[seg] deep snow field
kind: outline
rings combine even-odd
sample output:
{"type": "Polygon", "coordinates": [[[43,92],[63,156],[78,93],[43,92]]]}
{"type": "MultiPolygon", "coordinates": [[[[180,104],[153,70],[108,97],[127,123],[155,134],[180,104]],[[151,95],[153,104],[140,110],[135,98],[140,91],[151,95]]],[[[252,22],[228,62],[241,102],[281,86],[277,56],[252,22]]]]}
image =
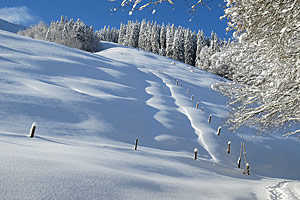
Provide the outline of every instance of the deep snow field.
{"type": "Polygon", "coordinates": [[[218,92],[213,89],[212,84],[227,80],[165,57],[139,50],[110,43],[103,43],[101,52],[93,54],[51,43],[34,40],[0,30],[0,158],[1,162],[0,175],[0,199],[115,199],[173,199],[300,199],[300,141],[293,137],[286,139],[279,133],[271,136],[259,136],[254,129],[245,128],[236,133],[229,132],[223,125],[228,112],[225,98],[218,92]],[[240,152],[241,141],[245,143],[247,161],[250,165],[250,175],[243,174],[244,162],[242,159],[242,169],[237,168],[237,162],[240,152]],[[36,136],[31,139],[28,135],[32,122],[37,122],[36,136]],[[193,160],[194,148],[198,149],[198,160],[193,160]],[[227,153],[227,142],[231,140],[231,154],[227,153]],[[137,152],[133,148],[136,137],[139,139],[137,152]],[[216,134],[218,126],[222,126],[220,137],[216,134]],[[211,113],[211,124],[207,121],[211,113]],[[199,109],[195,108],[199,101],[199,109]]]}

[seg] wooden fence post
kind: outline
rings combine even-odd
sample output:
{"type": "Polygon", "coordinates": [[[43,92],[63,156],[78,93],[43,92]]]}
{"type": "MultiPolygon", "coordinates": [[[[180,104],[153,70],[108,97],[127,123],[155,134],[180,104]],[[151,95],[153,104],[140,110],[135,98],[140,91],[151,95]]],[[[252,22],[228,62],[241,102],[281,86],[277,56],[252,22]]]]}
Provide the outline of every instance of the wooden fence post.
{"type": "Polygon", "coordinates": [[[194,150],[194,159],[196,160],[197,159],[197,155],[198,149],[196,147],[194,150]]]}
{"type": "Polygon", "coordinates": [[[238,168],[241,168],[241,161],[243,149],[243,142],[241,142],[240,156],[238,159],[238,168]]]}
{"type": "Polygon", "coordinates": [[[135,143],[134,150],[137,150],[138,142],[138,138],[136,138],[135,143]]]}
{"type": "Polygon", "coordinates": [[[191,100],[193,100],[194,96],[193,94],[191,97],[191,100]]]}
{"type": "Polygon", "coordinates": [[[199,104],[199,102],[196,103],[196,107],[198,110],[199,104]]]}
{"type": "MultiPolygon", "coordinates": [[[[221,126],[219,126],[217,131],[217,135],[220,136],[221,126]]],[[[210,123],[210,122],[209,121],[209,123],[210,123]]]]}
{"type": "Polygon", "coordinates": [[[211,119],[212,115],[210,114],[209,116],[208,123],[212,122],[211,121],[211,119]]]}
{"type": "Polygon", "coordinates": [[[34,137],[35,132],[37,125],[37,124],[38,123],[34,122],[31,127],[30,132],[30,133],[29,137],[32,138],[34,137]]]}
{"type": "Polygon", "coordinates": [[[230,145],[231,147],[231,141],[228,141],[228,144],[227,153],[230,154],[230,149],[231,151],[230,145]]]}

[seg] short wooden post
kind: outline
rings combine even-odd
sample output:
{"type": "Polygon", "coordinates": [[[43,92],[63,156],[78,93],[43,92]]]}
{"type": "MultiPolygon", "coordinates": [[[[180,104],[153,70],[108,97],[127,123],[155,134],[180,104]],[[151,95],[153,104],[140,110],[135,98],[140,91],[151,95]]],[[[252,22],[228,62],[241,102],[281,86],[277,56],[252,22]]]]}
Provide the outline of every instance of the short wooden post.
{"type": "Polygon", "coordinates": [[[198,149],[196,147],[194,150],[194,159],[196,160],[197,159],[197,155],[198,149]]]}
{"type": "Polygon", "coordinates": [[[34,137],[35,132],[37,125],[37,124],[38,123],[34,122],[31,127],[29,137],[32,138],[34,137]]]}
{"type": "Polygon", "coordinates": [[[178,86],[178,80],[176,80],[176,86],[178,86]]]}
{"type": "Polygon", "coordinates": [[[212,122],[211,121],[211,119],[212,115],[210,114],[209,116],[208,123],[212,122]]]}
{"type": "Polygon", "coordinates": [[[198,110],[199,104],[199,102],[196,103],[196,107],[198,110]]]}
{"type": "Polygon", "coordinates": [[[176,82],[176,78],[174,78],[175,83],[176,82]]]}
{"type": "Polygon", "coordinates": [[[241,142],[240,156],[238,159],[238,168],[241,168],[241,161],[243,149],[243,142],[241,142]]]}
{"type": "Polygon", "coordinates": [[[135,143],[134,150],[137,150],[138,143],[138,139],[136,137],[135,143]]]}
{"type": "Polygon", "coordinates": [[[189,93],[189,89],[187,89],[187,96],[189,93]]]}
{"type": "Polygon", "coordinates": [[[202,113],[204,109],[202,106],[201,109],[202,113]]]}
{"type": "Polygon", "coordinates": [[[231,141],[228,141],[228,144],[227,153],[230,154],[230,150],[232,149],[230,149],[231,143],[231,141]]]}
{"type": "MultiPolygon", "coordinates": [[[[217,131],[217,135],[220,136],[221,126],[219,126],[217,131]]],[[[209,122],[210,124],[210,121],[209,122]]]]}
{"type": "Polygon", "coordinates": [[[193,100],[194,96],[193,94],[191,97],[191,100],[193,100]]]}
{"type": "Polygon", "coordinates": [[[239,157],[238,160],[237,164],[238,162],[238,168],[241,168],[241,157],[239,157]]]}
{"type": "Polygon", "coordinates": [[[181,86],[182,88],[182,84],[181,82],[181,86]]]}

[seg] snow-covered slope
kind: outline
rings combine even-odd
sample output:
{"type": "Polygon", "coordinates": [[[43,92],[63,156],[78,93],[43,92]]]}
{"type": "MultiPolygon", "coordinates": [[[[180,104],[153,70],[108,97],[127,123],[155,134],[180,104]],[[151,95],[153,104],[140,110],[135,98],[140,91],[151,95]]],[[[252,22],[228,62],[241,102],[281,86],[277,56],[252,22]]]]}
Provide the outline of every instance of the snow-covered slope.
{"type": "Polygon", "coordinates": [[[8,31],[11,32],[16,33],[20,30],[25,30],[27,27],[26,26],[14,24],[6,21],[2,19],[0,19],[0,30],[8,31]]]}
{"type": "Polygon", "coordinates": [[[292,138],[285,140],[276,136],[256,136],[253,130],[248,129],[236,134],[229,132],[223,126],[220,136],[216,135],[218,127],[222,126],[228,110],[225,104],[226,99],[210,87],[214,83],[225,80],[213,75],[161,56],[127,47],[106,43],[103,51],[93,54],[51,43],[29,39],[0,30],[0,142],[1,146],[0,195],[2,199],[182,199],[276,199],[290,197],[295,199],[299,198],[300,160],[298,153],[300,149],[300,142],[292,138]],[[242,174],[242,170],[237,168],[236,162],[239,156],[241,142],[245,143],[247,154],[247,160],[250,165],[250,176],[242,174]],[[32,138],[26,137],[33,122],[38,122],[36,137],[32,138]],[[198,147],[198,160],[193,160],[193,149],[198,147]],[[136,138],[140,139],[138,149],[134,152],[133,147],[136,138]],[[228,141],[231,141],[231,154],[226,153],[228,141]],[[206,122],[211,113],[211,123],[206,122]],[[199,101],[199,109],[195,108],[199,101]]]}

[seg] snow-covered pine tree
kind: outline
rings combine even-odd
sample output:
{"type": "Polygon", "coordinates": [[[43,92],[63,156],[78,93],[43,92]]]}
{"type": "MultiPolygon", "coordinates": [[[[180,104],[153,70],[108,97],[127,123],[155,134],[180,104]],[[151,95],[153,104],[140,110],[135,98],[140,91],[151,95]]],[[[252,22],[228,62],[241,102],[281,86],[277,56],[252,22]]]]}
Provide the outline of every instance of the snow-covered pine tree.
{"type": "Polygon", "coordinates": [[[25,30],[19,31],[18,34],[32,38],[38,39],[40,40],[44,40],[46,37],[46,33],[47,35],[48,28],[45,24],[44,22],[40,22],[38,25],[32,26],[29,28],[25,30]]]}
{"type": "Polygon", "coordinates": [[[212,32],[211,39],[211,45],[212,53],[216,53],[216,52],[220,51],[220,46],[218,37],[216,33],[212,32]]]}
{"type": "Polygon", "coordinates": [[[60,21],[54,22],[53,20],[48,28],[43,22],[37,25],[29,28],[24,31],[19,33],[32,38],[44,40],[57,43],[76,48],[92,52],[97,50],[99,40],[97,36],[94,32],[92,27],[86,26],[83,22],[78,19],[76,23],[72,19],[68,22],[67,18],[62,15],[60,21]]]}
{"type": "Polygon", "coordinates": [[[184,62],[184,31],[182,27],[179,27],[175,32],[175,34],[173,44],[173,53],[172,58],[179,61],[184,62]]]}
{"type": "Polygon", "coordinates": [[[160,49],[166,49],[166,28],[164,24],[162,24],[160,34],[160,49]]]}
{"type": "Polygon", "coordinates": [[[170,25],[169,23],[166,28],[166,56],[171,58],[173,55],[173,44],[174,40],[175,28],[174,24],[170,25]]]}
{"type": "Polygon", "coordinates": [[[195,54],[196,56],[195,48],[196,44],[195,37],[195,33],[189,30],[189,28],[187,29],[186,30],[184,44],[184,53],[185,63],[194,66],[195,64],[195,54]]]}
{"type": "Polygon", "coordinates": [[[147,23],[145,19],[143,20],[142,21],[140,26],[140,30],[138,42],[138,48],[144,50],[146,49],[145,44],[146,43],[145,40],[147,36],[147,23]]]}
{"type": "Polygon", "coordinates": [[[151,24],[148,20],[148,22],[146,26],[146,31],[145,46],[145,50],[151,52],[152,52],[151,36],[152,27],[153,25],[153,21],[151,24]]]}
{"type": "Polygon", "coordinates": [[[124,45],[125,44],[126,36],[126,25],[122,23],[120,25],[119,35],[118,40],[118,44],[124,45]]]}
{"type": "Polygon", "coordinates": [[[110,42],[118,43],[119,32],[114,26],[114,29],[113,27],[111,31],[112,33],[112,41],[110,42]]]}
{"type": "Polygon", "coordinates": [[[196,54],[195,67],[200,68],[201,68],[202,63],[201,59],[201,55],[200,54],[203,47],[207,45],[203,30],[199,30],[197,36],[197,47],[196,54]]]}
{"type": "Polygon", "coordinates": [[[160,34],[160,28],[157,24],[156,21],[152,27],[151,36],[151,38],[152,52],[158,54],[159,54],[160,46],[160,36],[159,38],[160,34]]]}
{"type": "Polygon", "coordinates": [[[99,37],[101,41],[107,41],[107,28],[105,25],[100,31],[99,33],[99,37]]]}
{"type": "Polygon", "coordinates": [[[207,46],[203,46],[205,47],[202,47],[200,52],[199,59],[197,65],[198,65],[197,67],[206,71],[210,71],[210,69],[211,63],[210,58],[212,54],[212,48],[207,46]]]}
{"type": "Polygon", "coordinates": [[[138,42],[140,29],[140,25],[136,20],[135,24],[132,20],[131,25],[130,29],[131,28],[129,31],[130,31],[128,37],[129,35],[128,40],[128,46],[130,46],[136,48],[138,47],[138,42]]]}
{"type": "Polygon", "coordinates": [[[126,34],[125,39],[126,37],[124,44],[125,46],[129,46],[130,40],[130,36],[132,31],[134,27],[134,22],[130,20],[131,21],[128,21],[126,28],[126,34]]]}

